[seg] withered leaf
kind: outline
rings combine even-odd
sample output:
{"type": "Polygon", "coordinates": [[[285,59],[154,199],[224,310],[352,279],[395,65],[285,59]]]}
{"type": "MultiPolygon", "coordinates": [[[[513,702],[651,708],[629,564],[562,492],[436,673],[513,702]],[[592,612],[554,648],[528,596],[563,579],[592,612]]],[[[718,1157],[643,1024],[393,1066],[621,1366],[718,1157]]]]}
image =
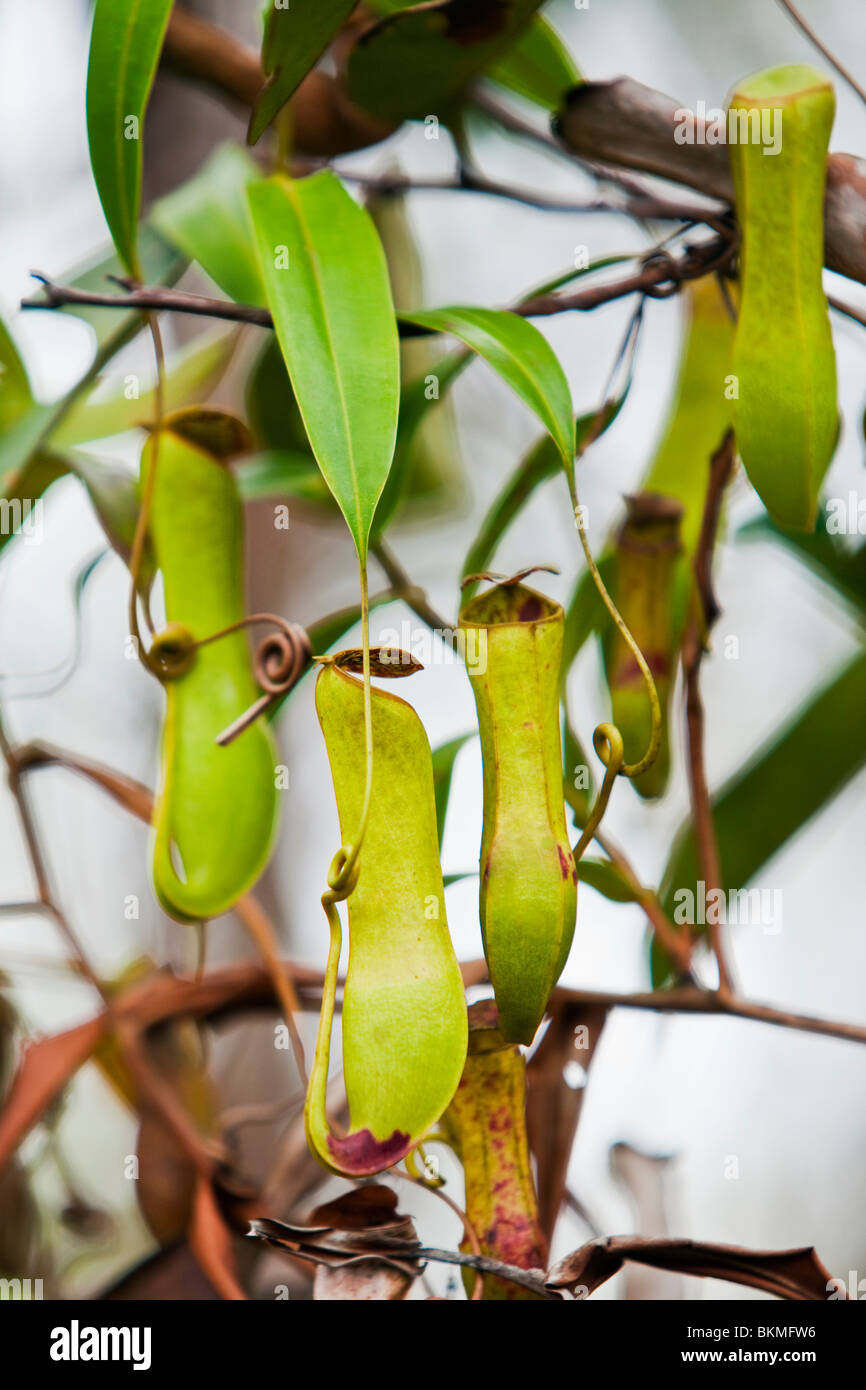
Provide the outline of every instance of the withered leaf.
{"type": "Polygon", "coordinates": [[[532,574],[544,572],[554,574],[560,574],[559,568],[544,563],[528,567],[509,575],[491,571],[485,571],[464,576],[461,580],[461,590],[471,583],[487,582],[504,587],[517,586],[532,574]]]}
{"type": "Polygon", "coordinates": [[[837,1284],[811,1247],[782,1251],[766,1251],[681,1239],[650,1239],[634,1236],[600,1238],[586,1244],[563,1259],[548,1272],[545,1286],[554,1290],[567,1289],[587,1297],[620,1270],[626,1260],[700,1277],[716,1278],[758,1289],[784,1299],[795,1301],[825,1301],[837,1284]]]}
{"type": "Polygon", "coordinates": [[[317,1265],[314,1287],[314,1299],[325,1301],[334,1300],[397,1301],[404,1299],[419,1270],[417,1261],[410,1252],[418,1243],[412,1220],[398,1214],[396,1193],[379,1184],[367,1184],[315,1209],[309,1225],[291,1225],[268,1219],[257,1219],[250,1223],[249,1235],[262,1239],[289,1254],[317,1265]],[[396,1243],[407,1244],[407,1257],[381,1252],[382,1245],[389,1247],[396,1243]]]}

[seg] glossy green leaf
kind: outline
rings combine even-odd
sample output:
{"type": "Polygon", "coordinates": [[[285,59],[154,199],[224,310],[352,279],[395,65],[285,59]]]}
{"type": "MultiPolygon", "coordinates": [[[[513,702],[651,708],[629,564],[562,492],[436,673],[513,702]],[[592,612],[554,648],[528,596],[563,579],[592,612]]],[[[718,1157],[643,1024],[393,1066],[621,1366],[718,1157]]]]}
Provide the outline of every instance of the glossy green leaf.
{"type": "MultiPolygon", "coordinates": [[[[866,654],[859,654],[846,668],[809,700],[784,728],[712,797],[724,890],[743,889],[762,867],[829,802],[866,763],[866,654]]],[[[700,874],[692,827],[686,822],[678,835],[662,878],[660,894],[665,911],[673,917],[676,906],[675,895],[678,889],[695,890],[700,874]]],[[[664,979],[670,969],[662,952],[653,952],[655,981],[664,979]]]]}
{"type": "Polygon", "coordinates": [[[443,0],[386,16],[358,38],[348,62],[348,87],[352,99],[376,116],[393,121],[443,114],[460,99],[471,81],[505,52],[529,22],[542,0],[476,0],[469,6],[462,0],[443,0]]]}
{"type": "Polygon", "coordinates": [[[561,364],[544,336],[527,320],[506,311],[458,306],[400,314],[402,320],[431,330],[456,336],[482,357],[525,402],[541,421],[553,439],[565,466],[570,467],[574,455],[575,435],[570,389],[561,364]]]}
{"type": "Polygon", "coordinates": [[[488,69],[487,76],[502,86],[546,110],[553,111],[561,108],[566,92],[582,82],[582,77],[571,55],[556,30],[541,15],[536,15],[507,54],[488,69]]]}
{"type": "Polygon", "coordinates": [[[248,192],[268,301],[295,395],[314,454],[351,530],[361,562],[365,562],[372,519],[392,462],[399,404],[399,347],[386,262],[370,216],[357,205],[332,173],[325,170],[299,182],[280,175],[252,185],[248,192]]]}
{"type": "Polygon", "coordinates": [[[454,766],[458,753],[473,735],[468,734],[454,738],[432,751],[434,792],[439,843],[441,849],[454,766]]]}
{"type": "MultiPolygon", "coordinates": [[[[463,349],[438,359],[433,369],[438,395],[430,397],[429,373],[420,374],[407,381],[402,392],[397,444],[393,467],[378,507],[374,524],[376,534],[380,534],[389,523],[408,489],[408,478],[411,471],[413,447],[417,431],[423,428],[431,410],[436,411],[437,402],[444,399],[449,388],[472,359],[470,353],[463,349]]],[[[628,255],[616,255],[595,260],[590,266],[569,270],[530,289],[526,296],[552,292],[596,270],[631,259],[628,255]]],[[[405,346],[413,345],[411,338],[405,346]]]]}
{"type": "Polygon", "coordinates": [[[256,101],[249,124],[248,141],[254,145],[316,62],[356,5],[357,0],[291,0],[291,4],[278,7],[272,3],[266,15],[262,57],[262,66],[268,81],[256,101]]]}
{"type": "Polygon", "coordinates": [[[172,6],[172,0],[96,0],[91,38],[87,77],[87,126],[91,165],[102,206],[116,249],[128,272],[140,279],[136,239],[141,192],[142,142],[145,112],[172,6]]]}
{"type": "Polygon", "coordinates": [[[247,187],[263,177],[256,164],[242,148],[231,142],[218,147],[193,177],[157,202],[150,211],[150,221],[167,240],[200,265],[217,286],[234,301],[259,306],[265,305],[265,292],[255,247],[247,200],[247,187]]]}

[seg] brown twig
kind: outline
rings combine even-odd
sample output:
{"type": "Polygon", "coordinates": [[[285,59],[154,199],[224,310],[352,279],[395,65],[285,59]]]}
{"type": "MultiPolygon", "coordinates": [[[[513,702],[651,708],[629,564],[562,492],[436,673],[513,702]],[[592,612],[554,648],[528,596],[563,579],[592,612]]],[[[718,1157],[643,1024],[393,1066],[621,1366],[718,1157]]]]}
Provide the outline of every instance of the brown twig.
{"type": "MultiPolygon", "coordinates": [[[[162,54],[162,67],[175,74],[200,83],[219,96],[248,110],[255,102],[265,82],[259,52],[248,47],[224,30],[175,4],[168,27],[162,54]]],[[[376,119],[350,101],[339,79],[320,70],[313,70],[304,79],[289,102],[294,143],[297,149],[311,155],[332,155],[346,153],[378,143],[392,133],[394,126],[376,119]]]]}
{"type": "Polygon", "coordinates": [[[393,1254],[420,1260],[431,1260],[435,1262],[457,1265],[476,1270],[484,1274],[490,1274],[531,1291],[539,1297],[551,1301],[559,1301],[559,1296],[544,1285],[545,1275],[543,1271],[525,1270],[487,1256],[464,1252],[446,1250],[434,1247],[414,1246],[407,1247],[406,1243],[390,1243],[384,1241],[376,1243],[376,1254],[393,1254]]]}
{"type": "MultiPolygon", "coordinates": [[[[618,280],[571,292],[554,292],[532,296],[507,308],[522,317],[544,317],[572,311],[588,311],[635,293],[660,298],[675,294],[682,283],[704,276],[728,265],[736,250],[736,237],[731,233],[688,248],[679,257],[665,251],[653,252],[644,259],[640,270],[618,280]]],[[[31,272],[43,285],[41,296],[21,300],[21,309],[44,310],[76,305],[122,309],[162,310],[215,318],[267,328],[274,327],[270,311],[260,307],[211,298],[163,287],[143,287],[125,290],[122,294],[84,291],[75,287],[56,284],[40,272],[31,272]]],[[[403,338],[429,336],[432,331],[398,319],[398,331],[403,338]]]]}
{"type": "Polygon", "coordinates": [[[577,1006],[598,1005],[664,1012],[724,1016],[759,1022],[826,1037],[866,1044],[866,1026],[834,1021],[788,1011],[693,986],[682,986],[671,989],[623,995],[614,993],[557,988],[555,995],[577,1006]]]}
{"type": "Polygon", "coordinates": [[[289,1034],[295,1060],[302,1083],[306,1089],[307,1077],[303,1045],[294,1016],[302,1011],[291,977],[284,970],[279,954],[275,929],[267,914],[253,894],[248,892],[235,904],[235,911],[263,957],[274,986],[275,993],[280,1002],[289,1034]]]}
{"type": "Polygon", "coordinates": [[[394,598],[402,600],[420,619],[427,626],[441,636],[443,641],[455,648],[455,638],[456,624],[450,623],[435,610],[428,602],[425,591],[412,583],[411,579],[385,541],[380,539],[371,545],[371,550],[384,572],[391,588],[394,598]]]}
{"type": "Polygon", "coordinates": [[[302,174],[329,167],[341,180],[361,186],[372,196],[389,197],[424,192],[464,192],[509,201],[541,211],[556,213],[629,215],[642,220],[671,221],[693,224],[717,225],[714,213],[698,206],[655,198],[643,190],[633,190],[628,198],[617,202],[599,196],[586,200],[548,197],[533,190],[491,179],[476,170],[462,165],[457,175],[438,178],[417,178],[394,173],[377,174],[345,169],[326,160],[296,161],[292,171],[302,174]]]}
{"type": "MultiPolygon", "coordinates": [[[[682,107],[676,101],[627,77],[611,81],[586,83],[570,92],[557,119],[556,132],[566,149],[585,159],[589,158],[626,169],[656,175],[730,204],[733,199],[733,185],[727,147],[706,141],[707,122],[696,119],[694,143],[679,144],[674,137],[682,118],[682,107]]],[[[841,152],[828,157],[825,205],[825,262],[828,268],[859,282],[866,282],[866,161],[841,152]]]]}
{"type": "Polygon", "coordinates": [[[833,296],[827,296],[828,305],[837,312],[857,323],[866,327],[866,312],[858,309],[844,302],[833,296]]]}
{"type": "Polygon", "coordinates": [[[646,916],[658,943],[675,964],[680,975],[688,978],[691,974],[691,943],[687,936],[678,930],[668,917],[655,891],[643,885],[623,852],[599,829],[594,836],[595,840],[629,885],[646,916]]]}
{"type": "MultiPolygon", "coordinates": [[[[729,430],[712,458],[700,533],[694,561],[695,589],[692,608],[683,644],[682,660],[686,686],[687,742],[689,783],[693,825],[700,873],[707,891],[721,890],[722,872],[705,761],[705,721],[700,689],[700,666],[706,647],[706,636],[720,611],[712,586],[712,564],[723,497],[734,468],[736,459],[733,433],[729,430]]],[[[708,923],[708,933],[717,964],[720,994],[733,994],[733,981],[724,946],[720,923],[708,923]]]]}

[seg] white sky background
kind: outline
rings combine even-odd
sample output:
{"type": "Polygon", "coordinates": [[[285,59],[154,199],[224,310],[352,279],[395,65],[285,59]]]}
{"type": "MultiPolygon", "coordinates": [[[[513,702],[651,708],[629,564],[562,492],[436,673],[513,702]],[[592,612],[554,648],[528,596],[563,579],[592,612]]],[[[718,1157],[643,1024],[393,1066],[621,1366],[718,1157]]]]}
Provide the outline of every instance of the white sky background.
{"type": "MultiPolygon", "coordinates": [[[[618,1140],[677,1157],[670,1185],[670,1233],[768,1248],[814,1243],[833,1272],[866,1274],[864,1140],[866,1049],[736,1021],[620,1013],[610,1022],[595,1062],[572,1168],[573,1187],[606,1234],[632,1230],[633,1214],[609,1171],[609,1147],[618,1140]],[[739,1160],[739,1179],[724,1177],[731,1155],[739,1160]]],[[[68,388],[89,363],[89,332],[69,317],[14,313],[33,266],[59,276],[106,239],[87,163],[83,97],[88,7],[72,0],[0,0],[0,306],[25,356],[35,388],[46,400],[68,388]]],[[[724,610],[704,676],[710,778],[716,786],[856,647],[856,633],[796,564],[774,548],[724,542],[716,585],[724,610]],[[740,660],[724,660],[721,637],[738,636],[740,660]]],[[[778,936],[742,927],[732,942],[742,992],[765,1002],[854,1021],[866,1014],[866,942],[863,931],[862,828],[866,780],[862,777],[763,871],[755,886],[783,891],[784,923],[778,936]]],[[[625,73],[691,104],[720,105],[735,79],[768,63],[813,60],[809,47],[772,0],[736,4],[595,0],[579,13],[566,0],[549,10],[586,76],[599,79],[625,73]]],[[[150,905],[145,834],[93,788],[59,773],[40,773],[31,784],[58,894],[101,970],[112,974],[140,952],[188,960],[191,939],[150,905]],[[131,892],[142,898],[141,921],[125,921],[122,903],[131,892]]],[[[505,303],[523,288],[572,264],[575,246],[586,244],[591,256],[641,246],[640,234],[625,218],[554,215],[468,195],[417,195],[410,207],[425,266],[427,303],[505,303]]],[[[13,736],[50,740],[154,782],[161,696],[146,674],[123,657],[126,597],[125,571],[111,556],[93,579],[84,604],[82,657],[73,678],[56,695],[4,704],[13,736]]],[[[9,546],[0,563],[0,698],[16,687],[7,673],[43,670],[61,659],[71,643],[71,582],[83,559],[103,546],[102,534],[76,484],[61,483],[47,501],[44,544],[9,546]]],[[[456,613],[459,565],[489,502],[539,430],[521,404],[479,363],[466,372],[453,391],[472,506],[430,528],[396,531],[393,547],[440,612],[456,613]]],[[[327,936],[318,898],[339,834],[309,679],[293,698],[278,732],[291,777],[272,884],[281,901],[285,948],[295,959],[322,964],[327,936]]],[[[649,303],[634,387],[623,415],[582,464],[581,489],[596,550],[650,461],[670,396],[680,308],[673,302],[649,303]]],[[[292,532],[273,544],[271,606],[305,622],[354,599],[352,547],[334,527],[312,523],[294,508],[292,532]]],[[[643,915],[583,889],[566,984],[624,990],[646,986],[643,915]]],[[[117,1205],[144,1248],[119,1166],[135,1132],[89,1073],[75,1089],[63,1133],[85,1189],[117,1205]]],[[[578,548],[562,486],[555,480],[536,496],[497,553],[496,569],[555,562],[563,575],[539,580],[556,597],[567,598],[578,570],[578,548]]],[[[596,407],[632,305],[539,322],[566,366],[578,412],[596,407]]],[[[688,803],[680,739],[671,791],[649,810],[623,784],[615,793],[605,825],[649,881],[655,881],[688,803]]],[[[844,432],[826,492],[841,497],[862,482],[863,339],[857,326],[835,321],[844,432]]],[[[475,727],[472,694],[460,666],[433,663],[407,690],[434,745],[475,727]]],[[[446,872],[469,868],[477,856],[481,814],[480,760],[476,742],[459,755],[444,849],[446,872]]],[[[94,1002],[80,986],[29,969],[13,971],[20,1008],[35,1031],[54,1031],[88,1016],[94,1002]]],[[[590,188],[581,175],[497,138],[475,148],[490,175],[580,198],[590,188]]],[[[450,168],[450,140],[426,141],[416,126],[346,164],[435,174],[450,168]]],[[[804,0],[804,11],[857,74],[866,71],[866,40],[851,5],[804,0]]],[[[63,955],[52,928],[32,916],[0,920],[0,960],[63,955]]],[[[10,801],[0,796],[0,899],[25,898],[32,888],[10,801]]],[[[573,710],[584,744],[607,712],[594,655],[585,652],[572,683],[573,710]]],[[[461,957],[478,955],[477,884],[470,880],[448,890],[449,921],[461,957]]],[[[833,149],[864,149],[866,110],[839,80],[833,149]]],[[[730,507],[728,536],[761,508],[741,478],[730,507]]],[[[690,1297],[743,1297],[737,1286],[693,1282],[690,1297]]],[[[409,612],[396,606],[375,616],[372,633],[410,620],[409,612]]],[[[110,368],[150,370],[144,342],[110,368]]],[[[212,960],[225,958],[237,941],[218,925],[213,931],[212,960]]],[[[565,1249],[586,1237],[580,1223],[563,1221],[557,1245],[565,1249]]],[[[136,442],[128,438],[99,448],[135,463],[136,442]]],[[[863,307],[866,290],[845,283],[843,296],[863,307]]]]}

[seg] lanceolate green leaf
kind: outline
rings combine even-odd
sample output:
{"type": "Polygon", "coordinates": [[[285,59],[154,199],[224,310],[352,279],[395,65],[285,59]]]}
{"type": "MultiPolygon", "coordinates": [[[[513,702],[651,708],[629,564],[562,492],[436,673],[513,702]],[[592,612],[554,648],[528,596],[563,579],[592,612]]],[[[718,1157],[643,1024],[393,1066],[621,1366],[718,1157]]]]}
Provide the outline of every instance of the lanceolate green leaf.
{"type": "MultiPolygon", "coordinates": [[[[866,762],[866,654],[860,654],[795,716],[779,736],[763,749],[712,798],[724,890],[743,889],[776,852],[832,799],[866,762]]],[[[661,883],[660,895],[666,912],[673,916],[677,889],[695,890],[700,874],[692,829],[686,824],[678,835],[661,883]]],[[[656,979],[666,974],[662,956],[656,952],[656,979]]]]}
{"type": "Polygon", "coordinates": [[[434,331],[453,334],[464,342],[484,359],[530,407],[551,434],[565,467],[570,468],[574,453],[574,424],[570,391],[565,374],[553,350],[539,330],[526,320],[508,311],[458,306],[400,314],[402,320],[434,331]]]}
{"type": "Polygon", "coordinates": [[[291,0],[291,4],[278,7],[272,3],[266,16],[262,58],[263,69],[269,80],[257,99],[249,125],[248,139],[250,144],[255,144],[263,132],[288,100],[355,7],[357,0],[291,0]]]}
{"type": "Polygon", "coordinates": [[[565,93],[582,82],[581,75],[568,50],[554,28],[541,15],[536,15],[505,56],[488,69],[487,75],[496,82],[546,110],[555,111],[562,106],[565,93]]]}
{"type": "Polygon", "coordinates": [[[142,144],[144,116],[173,0],[96,0],[87,77],[87,126],[92,170],[108,226],[120,257],[130,274],[139,276],[136,234],[141,192],[142,144]]]}
{"type": "Polygon", "coordinates": [[[386,263],[373,223],[328,170],[297,182],[280,175],[250,186],[248,193],[269,306],[297,401],[314,454],[352,532],[361,562],[365,563],[372,518],[392,462],[399,403],[399,347],[386,263]]]}
{"type": "Polygon", "coordinates": [[[149,220],[167,240],[200,265],[219,288],[235,302],[265,305],[265,292],[254,244],[246,193],[250,184],[263,176],[247,152],[235,144],[227,143],[218,147],[194,177],[157,202],[150,211],[149,220]]]}

